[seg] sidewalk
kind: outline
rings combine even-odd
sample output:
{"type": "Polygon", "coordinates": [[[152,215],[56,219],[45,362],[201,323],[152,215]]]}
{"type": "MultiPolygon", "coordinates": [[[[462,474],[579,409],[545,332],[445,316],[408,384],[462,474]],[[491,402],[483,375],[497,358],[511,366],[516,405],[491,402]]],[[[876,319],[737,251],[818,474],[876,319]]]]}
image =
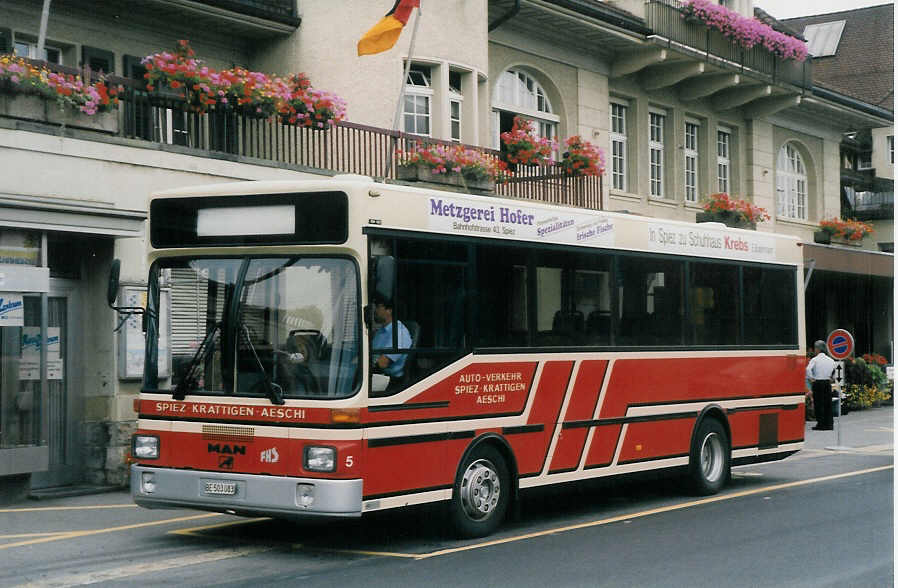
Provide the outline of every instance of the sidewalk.
{"type": "Polygon", "coordinates": [[[832,431],[815,431],[811,428],[816,424],[813,420],[806,423],[805,444],[805,449],[825,449],[829,447],[839,446],[860,451],[883,451],[893,449],[894,443],[894,406],[885,407],[854,411],[837,419],[836,430],[832,431]],[[837,431],[841,426],[841,433],[837,431]]]}

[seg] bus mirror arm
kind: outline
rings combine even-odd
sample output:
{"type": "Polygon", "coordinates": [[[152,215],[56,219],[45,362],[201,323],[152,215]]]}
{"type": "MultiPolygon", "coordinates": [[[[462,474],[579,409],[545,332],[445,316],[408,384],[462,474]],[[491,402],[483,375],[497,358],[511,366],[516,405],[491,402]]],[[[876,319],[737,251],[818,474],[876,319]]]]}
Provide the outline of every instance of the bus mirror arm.
{"type": "Polygon", "coordinates": [[[120,282],[120,271],[121,263],[119,259],[114,259],[111,265],[107,287],[107,300],[109,307],[121,315],[121,319],[113,332],[117,332],[122,328],[129,317],[138,314],[143,315],[142,327],[144,332],[146,331],[146,322],[147,318],[155,318],[155,313],[150,312],[142,307],[120,306],[115,305],[118,293],[120,282]]]}

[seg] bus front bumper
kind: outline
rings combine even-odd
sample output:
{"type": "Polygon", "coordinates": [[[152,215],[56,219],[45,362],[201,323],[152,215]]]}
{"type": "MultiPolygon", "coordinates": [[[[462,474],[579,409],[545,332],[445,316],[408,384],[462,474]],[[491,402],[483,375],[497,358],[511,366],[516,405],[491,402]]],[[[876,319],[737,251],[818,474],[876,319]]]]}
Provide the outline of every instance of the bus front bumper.
{"type": "Polygon", "coordinates": [[[310,516],[361,517],[362,505],[362,479],[341,480],[285,477],[147,467],[134,464],[131,468],[131,494],[136,504],[148,508],[188,508],[248,516],[270,516],[280,518],[304,518],[310,516]]]}

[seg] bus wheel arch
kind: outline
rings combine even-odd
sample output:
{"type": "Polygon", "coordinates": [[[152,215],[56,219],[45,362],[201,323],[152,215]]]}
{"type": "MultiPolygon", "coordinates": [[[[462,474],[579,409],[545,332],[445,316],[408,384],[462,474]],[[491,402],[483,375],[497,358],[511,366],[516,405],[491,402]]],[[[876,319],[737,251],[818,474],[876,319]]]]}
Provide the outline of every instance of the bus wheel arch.
{"type": "Polygon", "coordinates": [[[693,490],[700,495],[716,494],[730,479],[732,440],[729,424],[724,410],[715,404],[707,407],[699,414],[694,427],[690,444],[688,478],[693,490]]]}
{"type": "Polygon", "coordinates": [[[487,433],[475,439],[467,448],[459,461],[449,505],[449,516],[451,525],[457,536],[467,538],[482,537],[490,534],[503,523],[511,504],[517,499],[517,465],[510,447],[501,436],[487,433]]]}

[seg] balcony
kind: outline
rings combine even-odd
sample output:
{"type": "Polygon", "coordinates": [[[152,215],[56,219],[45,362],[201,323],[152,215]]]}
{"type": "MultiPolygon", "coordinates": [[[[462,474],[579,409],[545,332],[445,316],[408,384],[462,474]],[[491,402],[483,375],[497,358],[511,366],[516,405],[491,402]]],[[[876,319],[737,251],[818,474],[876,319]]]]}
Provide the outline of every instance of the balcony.
{"type": "Polygon", "coordinates": [[[151,10],[154,15],[181,19],[188,18],[198,26],[208,26],[243,36],[252,37],[266,37],[273,34],[284,35],[294,32],[300,25],[301,19],[297,10],[297,0],[148,0],[143,8],[151,10]]]}
{"type": "Polygon", "coordinates": [[[894,191],[872,192],[859,192],[849,191],[846,199],[847,209],[842,211],[845,217],[864,221],[890,219],[894,217],[894,191]]]}
{"type": "MultiPolygon", "coordinates": [[[[273,164],[300,171],[330,175],[337,173],[361,174],[393,181],[398,177],[394,155],[397,150],[408,150],[413,144],[446,142],[396,131],[342,121],[325,131],[282,124],[277,119],[262,119],[239,114],[232,111],[200,113],[190,111],[181,100],[146,93],[143,81],[108,76],[107,83],[122,85],[121,103],[117,111],[106,115],[110,119],[102,130],[88,130],[87,125],[93,126],[95,117],[84,118],[82,122],[65,120],[67,128],[83,128],[78,137],[110,142],[114,137],[145,142],[147,148],[160,149],[197,156],[224,159],[251,164],[273,164]]],[[[576,177],[566,174],[556,165],[527,167],[519,166],[510,181],[496,185],[495,195],[601,210],[602,185],[600,177],[576,177]]],[[[3,114],[0,110],[0,117],[46,123],[38,114],[3,114]]],[[[499,151],[468,145],[464,146],[500,158],[499,151]]],[[[68,73],[78,73],[70,68],[53,66],[68,73]]],[[[28,125],[29,130],[41,130],[34,125],[28,125]]],[[[58,111],[52,107],[45,112],[58,111]]]]}
{"type": "Polygon", "coordinates": [[[730,40],[717,30],[712,29],[699,20],[687,19],[680,9],[678,0],[648,0],[646,4],[646,22],[655,34],[655,42],[682,55],[705,62],[708,66],[703,73],[736,73],[760,83],[776,85],[782,90],[794,91],[808,89],[812,85],[811,58],[801,62],[781,58],[759,44],[751,49],[745,49],[730,40]]]}

